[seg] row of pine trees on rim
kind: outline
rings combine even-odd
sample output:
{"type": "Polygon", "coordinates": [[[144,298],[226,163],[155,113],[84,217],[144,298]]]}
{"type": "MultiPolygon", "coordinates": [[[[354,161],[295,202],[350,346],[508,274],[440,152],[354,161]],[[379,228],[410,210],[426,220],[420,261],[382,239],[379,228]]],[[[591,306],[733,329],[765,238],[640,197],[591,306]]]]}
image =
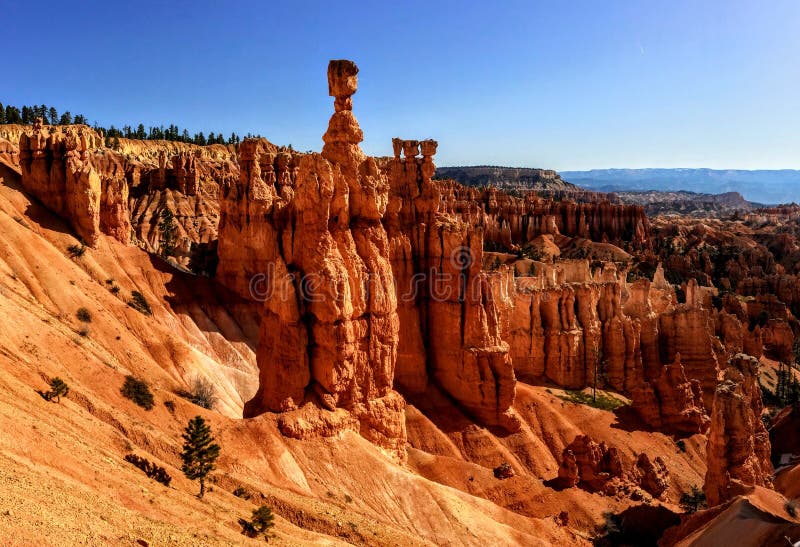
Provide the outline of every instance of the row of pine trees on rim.
{"type": "MultiPolygon", "coordinates": [[[[145,140],[162,140],[183,142],[200,145],[223,144],[238,144],[242,139],[235,133],[231,133],[226,139],[221,132],[216,133],[210,132],[207,136],[202,132],[191,134],[185,129],[180,129],[177,125],[171,124],[167,127],[162,125],[146,127],[141,123],[136,126],[126,125],[120,128],[114,126],[106,127],[101,126],[95,122],[92,126],[95,130],[103,132],[106,137],[107,145],[111,146],[113,139],[123,138],[145,140]]],[[[0,124],[15,124],[32,125],[37,118],[42,118],[45,123],[52,125],[67,125],[76,124],[89,125],[88,119],[83,114],[73,115],[68,111],[59,115],[57,108],[39,105],[17,107],[0,103],[0,124]]],[[[258,135],[247,134],[246,138],[253,137],[258,135]]]]}

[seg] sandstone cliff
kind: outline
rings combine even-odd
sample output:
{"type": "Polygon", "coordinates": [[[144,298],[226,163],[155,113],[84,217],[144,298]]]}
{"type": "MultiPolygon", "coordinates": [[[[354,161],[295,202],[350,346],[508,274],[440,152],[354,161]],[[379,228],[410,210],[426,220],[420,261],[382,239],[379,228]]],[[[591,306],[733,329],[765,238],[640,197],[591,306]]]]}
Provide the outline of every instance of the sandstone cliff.
{"type": "Polygon", "coordinates": [[[68,221],[80,238],[90,245],[95,244],[102,232],[124,243],[130,240],[130,222],[128,210],[128,190],[124,167],[118,156],[101,148],[99,135],[87,127],[45,128],[39,120],[31,133],[22,133],[19,142],[22,183],[26,190],[36,197],[48,208],[68,221]]]}

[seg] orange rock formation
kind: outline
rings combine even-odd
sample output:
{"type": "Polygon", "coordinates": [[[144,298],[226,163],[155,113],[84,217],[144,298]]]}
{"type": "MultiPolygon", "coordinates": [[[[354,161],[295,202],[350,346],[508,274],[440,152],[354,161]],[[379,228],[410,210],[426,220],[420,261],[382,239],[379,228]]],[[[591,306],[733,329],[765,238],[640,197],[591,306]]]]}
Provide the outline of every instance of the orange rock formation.
{"type": "Polygon", "coordinates": [[[768,434],[761,418],[763,408],[758,380],[758,363],[755,358],[741,354],[734,357],[724,372],[724,379],[718,386],[715,393],[708,439],[707,456],[708,467],[704,488],[709,506],[714,506],[746,492],[748,486],[762,486],[771,487],[773,469],[770,459],[771,448],[768,434]]]}

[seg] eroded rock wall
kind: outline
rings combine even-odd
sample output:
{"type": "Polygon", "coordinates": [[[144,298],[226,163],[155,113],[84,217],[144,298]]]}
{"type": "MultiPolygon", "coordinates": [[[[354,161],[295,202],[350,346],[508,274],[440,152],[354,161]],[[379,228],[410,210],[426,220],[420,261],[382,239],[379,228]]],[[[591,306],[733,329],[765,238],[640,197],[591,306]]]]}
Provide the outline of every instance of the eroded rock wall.
{"type": "Polygon", "coordinates": [[[641,206],[616,204],[609,201],[578,203],[569,199],[556,200],[542,197],[532,192],[523,197],[514,197],[495,188],[482,189],[466,187],[452,181],[437,181],[440,188],[442,202],[441,211],[460,216],[466,223],[483,228],[487,240],[501,244],[510,249],[523,244],[542,234],[560,234],[565,236],[589,239],[594,241],[612,243],[620,247],[635,250],[642,250],[650,248],[648,220],[641,206]]]}

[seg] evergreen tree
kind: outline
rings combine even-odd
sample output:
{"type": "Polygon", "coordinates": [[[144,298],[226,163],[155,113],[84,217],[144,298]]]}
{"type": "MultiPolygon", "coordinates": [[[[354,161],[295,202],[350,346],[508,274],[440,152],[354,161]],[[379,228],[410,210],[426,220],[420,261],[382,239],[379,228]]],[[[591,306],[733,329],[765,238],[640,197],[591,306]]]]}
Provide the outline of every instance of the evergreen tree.
{"type": "Polygon", "coordinates": [[[84,115],[76,115],[74,119],[74,124],[84,125],[88,125],[88,121],[84,115]]]}
{"type": "Polygon", "coordinates": [[[189,133],[188,130],[184,129],[182,133],[181,138],[182,141],[187,143],[191,142],[191,138],[189,133]]]}
{"type": "Polygon", "coordinates": [[[21,112],[21,120],[22,124],[32,124],[34,120],[34,114],[33,110],[29,107],[23,105],[21,112]]]}
{"type": "Polygon", "coordinates": [[[181,457],[183,462],[182,470],[186,477],[192,480],[199,480],[200,486],[199,498],[203,498],[205,491],[205,480],[208,474],[215,468],[214,464],[219,456],[220,448],[214,441],[210,428],[201,416],[195,416],[188,424],[183,435],[184,443],[181,457]]]}
{"type": "Polygon", "coordinates": [[[5,113],[5,109],[3,106],[1,102],[0,104],[0,124],[5,124],[6,122],[5,113]]]}
{"type": "Polygon", "coordinates": [[[52,125],[57,125],[59,121],[59,119],[57,111],[54,107],[50,107],[48,113],[51,126],[52,125]]]}
{"type": "Polygon", "coordinates": [[[22,123],[22,118],[19,109],[10,105],[6,107],[5,119],[6,117],[6,123],[11,124],[18,124],[22,123]]]}
{"type": "Polygon", "coordinates": [[[203,133],[201,131],[200,133],[194,135],[194,143],[198,145],[206,145],[207,142],[205,137],[203,133]]]}
{"type": "Polygon", "coordinates": [[[136,138],[142,140],[146,139],[147,135],[143,124],[140,123],[137,127],[136,132],[136,138]]]}
{"type": "Polygon", "coordinates": [[[177,237],[177,226],[172,211],[167,207],[162,210],[160,214],[159,229],[161,234],[160,241],[160,253],[163,257],[174,256],[177,237]]]}
{"type": "Polygon", "coordinates": [[[207,139],[207,143],[210,144],[214,144],[216,141],[216,136],[214,132],[210,132],[208,137],[207,139]]]}
{"type": "Polygon", "coordinates": [[[69,125],[73,123],[72,114],[68,111],[66,111],[61,117],[59,121],[60,126],[61,125],[69,125]]]}

